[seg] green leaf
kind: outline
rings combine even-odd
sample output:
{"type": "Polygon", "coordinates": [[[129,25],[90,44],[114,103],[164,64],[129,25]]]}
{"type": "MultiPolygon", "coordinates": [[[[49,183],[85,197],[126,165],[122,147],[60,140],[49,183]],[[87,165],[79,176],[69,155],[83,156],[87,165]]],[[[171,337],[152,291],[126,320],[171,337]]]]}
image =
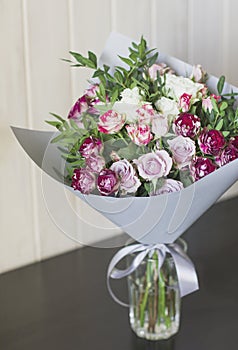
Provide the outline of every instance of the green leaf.
{"type": "Polygon", "coordinates": [[[216,113],[219,113],[219,111],[216,100],[212,97],[211,96],[211,100],[213,108],[216,113]]]}
{"type": "Polygon", "coordinates": [[[92,63],[93,62],[94,63],[94,67],[97,68],[97,57],[93,52],[89,51],[88,52],[88,56],[92,63]]]}
{"type": "Polygon", "coordinates": [[[96,67],[95,68],[95,63],[93,62],[89,59],[85,57],[78,53],[70,51],[70,54],[75,58],[77,62],[79,62],[82,66],[95,69],[96,67]]]}
{"type": "Polygon", "coordinates": [[[62,122],[65,122],[65,119],[64,119],[58,115],[54,113],[51,113],[49,114],[53,116],[62,122]]]}
{"type": "Polygon", "coordinates": [[[221,95],[224,87],[225,81],[225,76],[221,76],[218,82],[217,87],[218,94],[221,95]]]}
{"type": "Polygon", "coordinates": [[[218,123],[215,128],[217,130],[221,130],[223,126],[224,122],[224,121],[222,118],[218,123]]]}
{"type": "Polygon", "coordinates": [[[220,111],[224,111],[228,106],[228,103],[224,101],[222,103],[221,102],[220,111]]]}
{"type": "Polygon", "coordinates": [[[131,59],[124,57],[123,57],[119,55],[117,56],[125,63],[131,67],[134,67],[134,64],[131,60],[131,59]]]}
{"type": "Polygon", "coordinates": [[[224,137],[227,137],[230,133],[230,131],[223,131],[222,133],[224,137]]]}
{"type": "Polygon", "coordinates": [[[119,93],[118,89],[115,89],[112,94],[111,96],[111,100],[110,98],[112,104],[113,104],[117,101],[119,94],[119,93]]]}

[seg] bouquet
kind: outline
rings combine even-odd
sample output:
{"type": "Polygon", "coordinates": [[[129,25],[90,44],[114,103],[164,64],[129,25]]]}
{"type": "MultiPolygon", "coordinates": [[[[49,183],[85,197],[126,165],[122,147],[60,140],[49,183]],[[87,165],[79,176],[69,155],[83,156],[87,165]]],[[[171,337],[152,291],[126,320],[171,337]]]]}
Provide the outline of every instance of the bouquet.
{"type": "Polygon", "coordinates": [[[191,67],[184,62],[149,49],[144,38],[138,43],[132,43],[129,39],[113,33],[99,61],[94,53],[89,51],[87,57],[71,51],[74,61],[69,61],[73,66],[89,68],[94,70],[88,87],[70,110],[67,120],[53,113],[57,120],[47,122],[58,129],[55,133],[13,128],[14,133],[23,147],[33,160],[47,173],[118,226],[139,243],[123,248],[116,253],[108,267],[107,281],[109,292],[116,301],[124,305],[113,293],[109,282],[110,278],[118,279],[129,276],[130,294],[130,315],[132,328],[140,336],[150,339],[168,338],[179,329],[179,298],[198,289],[198,283],[194,265],[176,241],[238,178],[238,127],[237,90],[226,83],[224,76],[219,79],[206,74],[200,65],[191,67]],[[128,255],[131,259],[128,269],[118,270],[115,266],[128,255]]]}
{"type": "Polygon", "coordinates": [[[219,79],[216,94],[212,93],[206,85],[207,75],[200,65],[194,66],[190,75],[186,77],[178,75],[173,69],[162,62],[158,63],[158,53],[153,50],[148,50],[146,40],[142,37],[139,43],[132,43],[127,57],[118,56],[123,64],[116,66],[113,71],[108,65],[98,66],[96,55],[89,51],[87,57],[75,52],[70,52],[76,62],[69,61],[76,67],[84,67],[93,69],[92,79],[83,96],[79,98],[70,111],[67,120],[55,115],[58,121],[47,121],[59,130],[59,135],[51,141],[61,146],[61,151],[66,163],[66,180],[75,190],[85,194],[91,194],[120,197],[127,196],[146,197],[179,191],[234,160],[238,158],[238,109],[234,109],[236,92],[222,93],[225,81],[224,75],[219,79]]]}

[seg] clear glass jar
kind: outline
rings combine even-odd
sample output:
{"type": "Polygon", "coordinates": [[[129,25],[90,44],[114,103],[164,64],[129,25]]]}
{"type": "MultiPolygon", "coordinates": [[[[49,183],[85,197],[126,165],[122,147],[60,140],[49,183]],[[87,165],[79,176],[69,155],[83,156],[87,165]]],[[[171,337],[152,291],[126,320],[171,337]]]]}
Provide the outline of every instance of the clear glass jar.
{"type": "MultiPolygon", "coordinates": [[[[160,270],[158,268],[158,254],[155,252],[151,258],[147,256],[136,270],[132,274],[128,276],[129,304],[130,304],[129,315],[131,327],[137,336],[150,340],[168,339],[178,331],[180,323],[180,313],[181,301],[177,275],[174,262],[171,255],[167,254],[160,270]]],[[[186,252],[187,248],[186,243],[180,239],[176,242],[186,252]]],[[[129,264],[135,256],[132,254],[129,258],[129,264]]]]}

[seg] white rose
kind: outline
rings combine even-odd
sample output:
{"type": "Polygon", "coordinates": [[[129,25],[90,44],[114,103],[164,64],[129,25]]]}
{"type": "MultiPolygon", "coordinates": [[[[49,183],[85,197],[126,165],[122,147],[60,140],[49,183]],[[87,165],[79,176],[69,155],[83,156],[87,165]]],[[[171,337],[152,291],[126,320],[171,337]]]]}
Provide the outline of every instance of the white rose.
{"type": "Polygon", "coordinates": [[[193,96],[192,97],[192,98],[196,98],[198,94],[199,91],[204,88],[204,85],[199,83],[194,82],[188,78],[183,77],[174,75],[172,74],[167,74],[166,77],[166,82],[165,87],[167,91],[167,96],[175,99],[178,101],[181,96],[185,93],[193,96]]]}
{"type": "Polygon", "coordinates": [[[124,89],[121,93],[121,98],[122,96],[121,102],[127,103],[130,104],[139,104],[142,100],[142,96],[140,96],[138,87],[134,87],[133,89],[129,89],[129,88],[124,89]]]}
{"type": "Polygon", "coordinates": [[[168,133],[169,129],[168,120],[162,116],[160,115],[155,115],[157,116],[152,119],[152,131],[155,135],[155,136],[160,138],[160,137],[164,136],[168,133]]]}
{"type": "Polygon", "coordinates": [[[158,110],[163,116],[164,118],[168,118],[169,120],[170,121],[177,117],[179,113],[178,107],[176,101],[170,99],[165,97],[162,97],[162,98],[158,100],[155,104],[155,105],[158,110]]]}

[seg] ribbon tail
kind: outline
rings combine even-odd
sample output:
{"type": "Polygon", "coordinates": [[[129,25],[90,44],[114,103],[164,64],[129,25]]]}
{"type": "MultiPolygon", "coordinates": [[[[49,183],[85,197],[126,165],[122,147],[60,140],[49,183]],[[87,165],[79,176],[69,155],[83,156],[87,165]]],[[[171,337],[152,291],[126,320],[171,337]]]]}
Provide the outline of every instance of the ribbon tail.
{"type": "Polygon", "coordinates": [[[199,289],[199,285],[196,271],[193,263],[189,258],[187,255],[182,254],[182,255],[176,250],[172,247],[167,247],[168,251],[172,256],[174,260],[175,265],[179,283],[180,294],[181,296],[182,297],[191,293],[199,289]]]}

